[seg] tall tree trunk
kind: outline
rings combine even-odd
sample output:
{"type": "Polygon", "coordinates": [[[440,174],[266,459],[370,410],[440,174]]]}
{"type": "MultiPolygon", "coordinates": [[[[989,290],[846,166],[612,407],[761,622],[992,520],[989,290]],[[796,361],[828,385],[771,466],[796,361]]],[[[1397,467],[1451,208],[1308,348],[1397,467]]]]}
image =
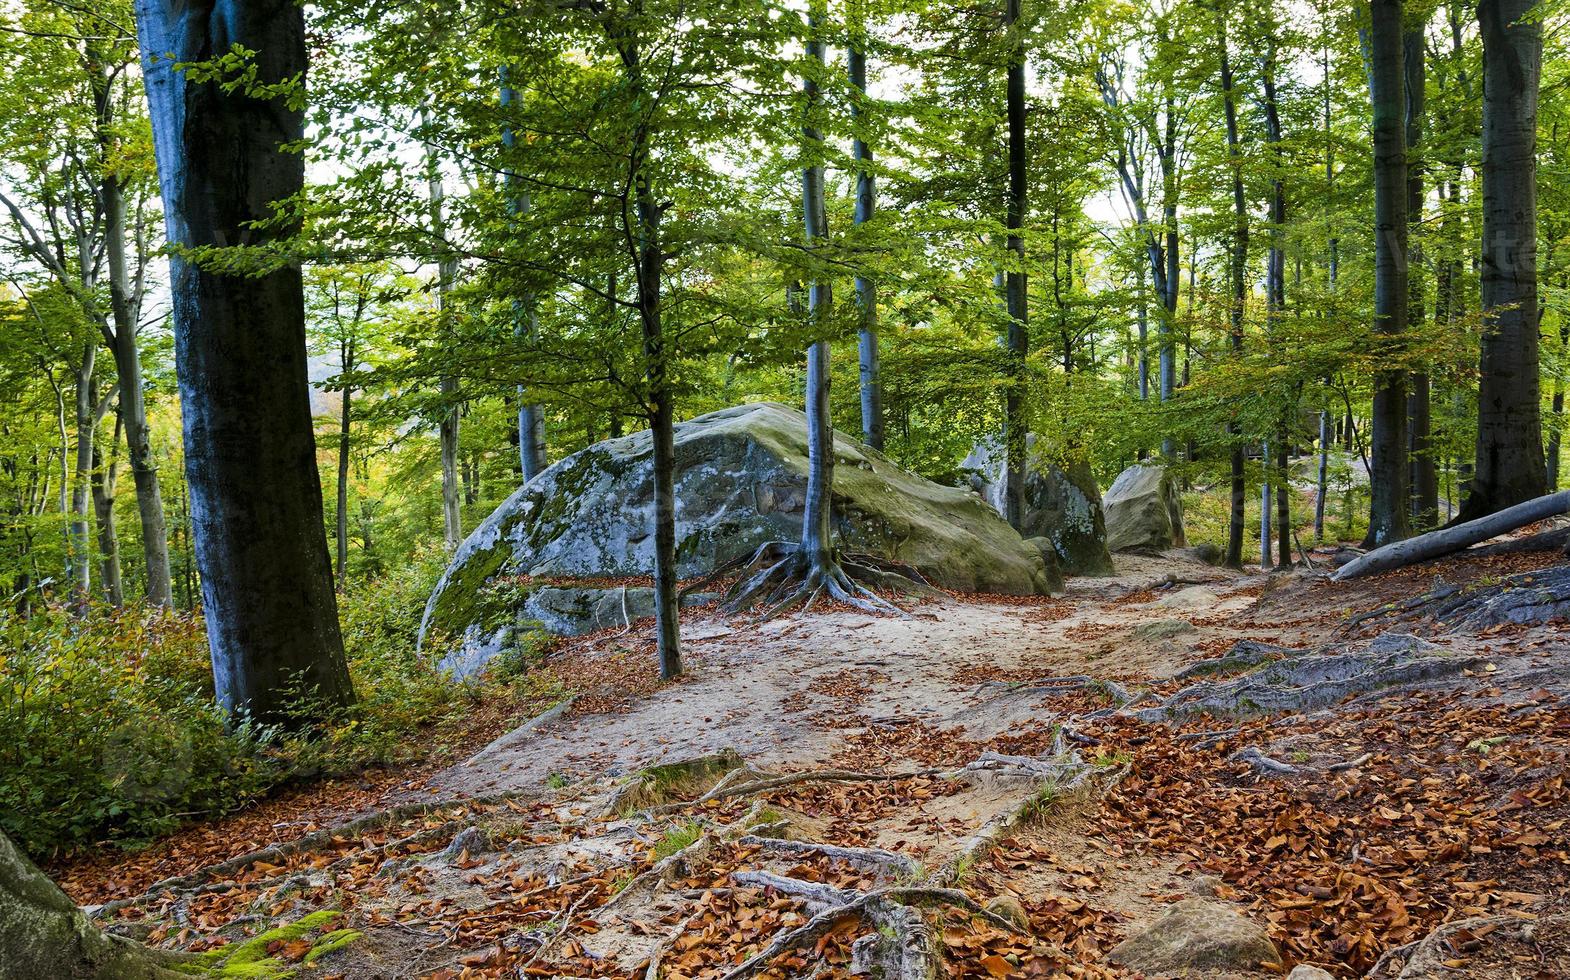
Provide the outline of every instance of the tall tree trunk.
{"type": "MultiPolygon", "coordinates": [[[[1547,489],[1551,492],[1559,489],[1562,431],[1565,403],[1565,391],[1566,359],[1570,357],[1570,318],[1561,317],[1559,332],[1559,360],[1553,371],[1554,381],[1551,405],[1553,423],[1550,429],[1546,463],[1547,489]]],[[[1570,287],[1570,282],[1562,278],[1560,284],[1561,292],[1570,287]]]]}
{"type": "MultiPolygon", "coordinates": [[[[860,327],[858,335],[859,378],[863,437],[866,444],[881,451],[884,447],[885,435],[882,381],[879,364],[879,349],[875,284],[865,276],[859,274],[854,281],[860,327]]],[[[852,122],[854,130],[852,152],[856,173],[854,224],[860,226],[871,219],[875,208],[875,179],[871,168],[873,157],[865,138],[866,119],[862,104],[866,95],[866,60],[864,36],[847,52],[849,82],[856,91],[852,104],[852,122]]],[[[852,29],[864,35],[864,24],[857,23],[852,29]]]]}
{"type": "Polygon", "coordinates": [[[1541,433],[1536,242],[1536,121],[1542,50],[1542,28],[1534,12],[1535,0],[1479,0],[1478,13],[1483,43],[1483,229],[1481,295],[1484,315],[1475,470],[1459,519],[1465,522],[1546,493],[1547,481],[1541,433]]]}
{"type": "MultiPolygon", "coordinates": [[[[1159,398],[1162,403],[1172,401],[1176,388],[1176,361],[1174,338],[1179,289],[1180,260],[1179,253],[1178,202],[1179,187],[1177,153],[1178,123],[1175,105],[1174,80],[1169,72],[1163,74],[1164,128],[1159,160],[1162,172],[1163,192],[1163,221],[1165,273],[1163,277],[1162,314],[1157,324],[1159,398]]],[[[1176,447],[1173,439],[1168,435],[1162,442],[1162,455],[1170,462],[1175,456],[1176,447]]],[[[1164,26],[1160,38],[1165,39],[1164,26]]]]}
{"type": "MultiPolygon", "coordinates": [[[[267,722],[303,722],[290,692],[308,691],[322,710],[349,704],[354,698],[337,618],[310,406],[301,273],[293,264],[248,278],[204,269],[182,253],[191,247],[275,244],[299,230],[276,222],[274,202],[291,200],[304,189],[304,164],[299,154],[282,149],[304,139],[303,114],[280,96],[268,99],[225,87],[218,80],[196,81],[173,66],[220,58],[238,44],[256,53],[251,63],[263,87],[303,78],[307,65],[303,10],[291,0],[136,0],[140,45],[169,240],[173,246],[170,287],[194,538],[218,700],[229,712],[267,722]]],[[[137,384],[122,373],[121,405],[130,427],[137,384]]]]}
{"type": "MultiPolygon", "coordinates": [[[[1425,316],[1425,297],[1422,273],[1425,265],[1421,241],[1425,194],[1424,165],[1420,155],[1423,138],[1425,106],[1425,34],[1421,28],[1406,31],[1404,39],[1405,132],[1409,165],[1407,185],[1408,265],[1409,300],[1407,329],[1419,330],[1425,316]]],[[[1420,530],[1430,529],[1437,523],[1438,501],[1437,467],[1432,445],[1432,416],[1429,372],[1424,369],[1412,372],[1408,397],[1408,445],[1410,461],[1411,521],[1413,527],[1420,530]]]]}
{"type": "MultiPolygon", "coordinates": [[[[539,405],[532,401],[524,385],[517,388],[519,449],[522,480],[526,484],[547,467],[547,455],[542,412],[539,405]]],[[[531,293],[514,299],[512,306],[515,338],[531,346],[538,342],[537,298],[531,293]]],[[[532,205],[531,195],[522,186],[515,172],[509,168],[504,175],[508,211],[517,220],[527,213],[532,205]]],[[[509,85],[508,70],[504,65],[499,72],[499,103],[505,112],[517,104],[517,92],[509,85]]],[[[509,120],[503,122],[501,137],[504,149],[512,149],[516,144],[515,131],[509,120]]]]}
{"type": "Polygon", "coordinates": [[[114,503],[117,478],[119,445],[122,429],[120,417],[117,410],[107,463],[103,458],[101,440],[95,442],[91,488],[97,527],[101,588],[105,601],[117,608],[123,605],[124,601],[114,503]]]}
{"type": "MultiPolygon", "coordinates": [[[[1026,452],[1026,421],[1024,415],[1024,399],[1027,381],[1028,333],[1027,288],[1022,230],[1027,204],[1025,74],[1025,47],[1019,33],[1022,0],[1006,0],[1005,28],[1009,35],[1006,106],[1008,127],[1008,193],[1006,214],[1007,248],[1012,254],[1012,266],[1005,277],[1008,313],[1007,344],[1010,374],[1005,400],[1006,488],[1006,516],[1010,524],[1017,529],[1021,526],[1025,512],[1026,452]]],[[[1072,358],[1066,347],[1065,358],[1072,358]]]]}
{"type": "MultiPolygon", "coordinates": [[[[1233,73],[1231,65],[1225,9],[1217,9],[1217,33],[1229,168],[1231,173],[1234,219],[1230,259],[1230,290],[1229,331],[1232,350],[1237,354],[1243,350],[1248,238],[1248,216],[1242,173],[1242,160],[1233,73]]],[[[1230,462],[1230,509],[1227,548],[1224,559],[1227,565],[1238,568],[1242,567],[1246,494],[1245,453],[1238,424],[1234,422],[1227,425],[1232,443],[1230,462]]]]}
{"type": "MultiPolygon", "coordinates": [[[[653,442],[654,500],[656,648],[662,678],[669,679],[682,674],[676,568],[674,413],[672,387],[669,381],[669,353],[663,332],[661,294],[665,259],[661,224],[664,211],[645,169],[649,161],[651,132],[641,125],[634,130],[630,160],[630,175],[636,196],[635,207],[637,222],[635,262],[638,312],[640,316],[647,388],[645,408],[653,442]]],[[[619,45],[631,97],[637,102],[647,97],[643,87],[643,68],[639,46],[630,39],[623,39],[619,45]]]]}
{"type": "Polygon", "coordinates": [[[172,595],[166,522],[146,411],[137,334],[139,318],[126,255],[126,222],[123,190],[120,177],[113,167],[121,152],[118,141],[110,71],[107,60],[89,75],[95,103],[95,128],[106,171],[98,187],[104,230],[104,258],[109,276],[111,327],[107,337],[115,359],[119,388],[119,404],[125,430],[128,458],[136,491],[146,575],[146,597],[153,606],[172,606],[172,595]]]}
{"type": "MultiPolygon", "coordinates": [[[[834,466],[834,435],[829,403],[830,381],[830,349],[828,339],[818,339],[808,350],[805,399],[809,464],[801,545],[803,554],[813,569],[830,568],[833,562],[831,509],[834,466]]],[[[803,134],[810,159],[802,177],[804,234],[809,251],[821,244],[827,233],[821,135],[811,118],[821,98],[815,75],[809,73],[802,82],[808,116],[803,134]]],[[[821,329],[833,306],[831,284],[819,274],[809,286],[807,316],[815,331],[821,329]]],[[[823,19],[822,0],[814,0],[810,7],[807,57],[821,67],[825,60],[825,47],[820,33],[823,19]]]]}
{"type": "MultiPolygon", "coordinates": [[[[1266,133],[1274,169],[1271,182],[1269,249],[1267,255],[1267,333],[1273,346],[1281,343],[1280,324],[1285,312],[1285,259],[1286,195],[1284,175],[1286,164],[1281,148],[1283,137],[1276,86],[1277,54],[1273,22],[1266,40],[1268,47],[1264,65],[1263,80],[1266,133]]],[[[1275,458],[1271,460],[1267,445],[1262,461],[1268,471],[1273,467],[1276,518],[1274,524],[1277,536],[1276,555],[1278,567],[1291,567],[1290,475],[1288,471],[1291,438],[1290,421],[1297,415],[1296,393],[1275,424],[1275,458]]],[[[1268,512],[1272,504],[1268,488],[1263,503],[1263,510],[1268,512]]],[[[1276,357],[1279,363],[1287,359],[1287,352],[1277,347],[1276,357]]],[[[1267,521],[1262,520],[1262,536],[1268,539],[1267,521]]]]}
{"type": "MultiPolygon", "coordinates": [[[[1382,355],[1393,360],[1399,353],[1400,336],[1405,330],[1408,297],[1406,192],[1407,172],[1404,120],[1403,6],[1401,0],[1371,0],[1370,47],[1370,84],[1373,120],[1375,188],[1375,330],[1383,342],[1382,355]]],[[[1370,524],[1365,546],[1376,547],[1407,537],[1409,503],[1407,491],[1405,371],[1392,368],[1375,371],[1373,399],[1370,476],[1371,489],[1370,524]]]]}

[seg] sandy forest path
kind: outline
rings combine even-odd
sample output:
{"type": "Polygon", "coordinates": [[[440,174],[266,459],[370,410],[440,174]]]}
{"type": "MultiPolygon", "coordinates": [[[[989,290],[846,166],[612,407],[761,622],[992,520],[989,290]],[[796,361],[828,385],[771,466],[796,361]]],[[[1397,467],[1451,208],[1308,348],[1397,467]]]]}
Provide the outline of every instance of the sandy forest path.
{"type": "MultiPolygon", "coordinates": [[[[1250,633],[1224,624],[1228,615],[1251,606],[1264,577],[1247,577],[1181,557],[1119,555],[1115,577],[1071,580],[1062,596],[1038,600],[967,597],[926,603],[908,620],[841,610],[756,624],[701,614],[684,623],[684,650],[689,676],[616,713],[556,716],[507,735],[463,764],[433,777],[423,792],[439,796],[482,796],[540,785],[550,778],[623,775],[644,767],[733,748],[754,764],[777,768],[830,762],[854,745],[858,754],[896,728],[951,730],[971,741],[987,742],[1037,714],[1029,700],[998,697],[997,681],[1084,675],[1125,683],[1160,679],[1250,633]]],[[[1267,631],[1271,639],[1295,644],[1301,637],[1288,628],[1267,631]]],[[[611,633],[593,642],[612,648],[625,639],[611,633]]]]}
{"type": "Polygon", "coordinates": [[[581,679],[574,700],[526,722],[462,763],[390,789],[371,809],[351,804],[263,840],[234,840],[229,861],[192,869],[169,850],[159,866],[174,877],[143,891],[99,870],[67,884],[122,934],[203,954],[247,976],[744,980],[748,978],[1267,977],[1312,967],[1336,977],[1570,977],[1570,569],[1556,553],[1526,552],[1457,558],[1342,584],[1311,571],[1237,574],[1177,554],[1119,557],[1115,577],[1075,579],[1054,598],[944,597],[904,620],[830,610],[762,624],[701,611],[684,622],[689,676],[669,685],[649,684],[649,625],[580,638],[554,655],[581,679]]]}

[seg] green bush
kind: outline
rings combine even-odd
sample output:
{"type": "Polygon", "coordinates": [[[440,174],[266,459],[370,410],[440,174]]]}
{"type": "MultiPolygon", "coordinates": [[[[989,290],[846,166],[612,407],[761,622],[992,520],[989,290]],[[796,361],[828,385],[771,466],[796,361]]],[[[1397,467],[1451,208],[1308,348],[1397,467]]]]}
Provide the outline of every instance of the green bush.
{"type": "Polygon", "coordinates": [[[435,554],[341,598],[340,617],[358,703],[305,735],[248,724],[230,725],[214,700],[208,648],[200,616],[136,608],[91,610],[80,618],[53,606],[35,610],[27,617],[0,609],[0,828],[33,854],[110,840],[130,844],[169,832],[189,819],[220,815],[289,781],[427,756],[442,749],[445,735],[461,733],[459,722],[481,690],[456,688],[434,668],[444,647],[437,637],[422,657],[414,649],[422,609],[443,563],[435,554]]]}

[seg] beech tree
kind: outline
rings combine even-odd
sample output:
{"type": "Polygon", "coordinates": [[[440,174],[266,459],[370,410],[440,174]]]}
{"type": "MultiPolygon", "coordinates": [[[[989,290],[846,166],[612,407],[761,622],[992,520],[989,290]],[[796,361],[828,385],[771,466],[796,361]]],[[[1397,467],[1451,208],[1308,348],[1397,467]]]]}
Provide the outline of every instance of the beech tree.
{"type": "Polygon", "coordinates": [[[296,721],[301,694],[318,710],[346,705],[354,698],[342,645],[325,535],[307,379],[303,289],[300,268],[288,251],[298,225],[289,209],[304,187],[303,163],[295,148],[302,138],[306,54],[303,13],[291,0],[138,0],[137,19],[171,253],[171,294],[196,556],[218,699],[227,710],[265,721],[296,721]]]}
{"type": "Polygon", "coordinates": [[[1372,0],[1369,32],[1370,92],[1373,111],[1375,276],[1374,329],[1387,365],[1374,373],[1370,474],[1371,487],[1370,524],[1365,544],[1373,547],[1404,539],[1408,531],[1407,460],[1405,374],[1397,365],[1401,352],[1396,345],[1405,328],[1408,297],[1407,248],[1407,166],[1404,115],[1403,5],[1400,0],[1372,0]]]}
{"type": "Polygon", "coordinates": [[[1469,520],[1548,492],[1541,431],[1537,242],[1537,109],[1542,53],[1542,29],[1531,0],[1481,0],[1477,8],[1483,43],[1482,179],[1483,213],[1481,299],[1484,316],[1479,383],[1475,469],[1458,519],[1469,520]]]}

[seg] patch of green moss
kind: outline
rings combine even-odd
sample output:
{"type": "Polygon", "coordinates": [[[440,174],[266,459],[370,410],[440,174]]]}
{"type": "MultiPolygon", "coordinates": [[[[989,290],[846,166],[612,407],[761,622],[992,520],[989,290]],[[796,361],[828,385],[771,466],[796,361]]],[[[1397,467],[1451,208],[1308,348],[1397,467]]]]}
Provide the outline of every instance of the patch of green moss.
{"type": "Polygon", "coordinates": [[[293,923],[270,930],[237,944],[216,949],[202,955],[194,964],[209,976],[217,978],[242,978],[246,980],[287,980],[298,972],[299,964],[286,962],[268,954],[269,947],[278,942],[289,943],[305,939],[311,939],[311,947],[303,959],[306,964],[345,947],[362,936],[359,931],[350,929],[324,930],[341,916],[342,912],[328,909],[311,913],[293,923]]]}
{"type": "Polygon", "coordinates": [[[623,814],[678,799],[687,799],[700,795],[710,789],[721,777],[743,765],[742,757],[733,750],[726,750],[716,754],[643,769],[631,778],[629,788],[618,796],[618,808],[623,814]]]}

